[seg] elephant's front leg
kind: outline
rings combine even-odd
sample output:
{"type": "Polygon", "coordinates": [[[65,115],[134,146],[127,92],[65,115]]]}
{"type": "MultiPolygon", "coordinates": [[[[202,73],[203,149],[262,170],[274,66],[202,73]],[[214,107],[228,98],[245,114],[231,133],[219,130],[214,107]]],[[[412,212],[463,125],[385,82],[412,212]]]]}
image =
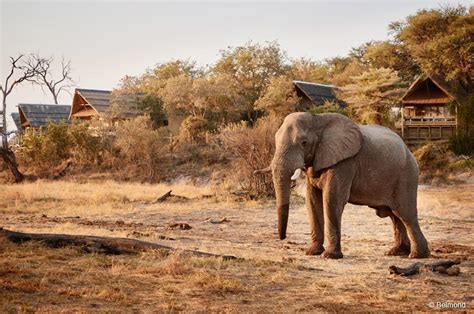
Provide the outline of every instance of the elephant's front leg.
{"type": "Polygon", "coordinates": [[[320,255],[324,258],[331,258],[336,259],[344,257],[341,250],[341,222],[343,209],[349,198],[350,186],[343,178],[332,178],[325,186],[323,189],[323,200],[324,222],[324,229],[326,250],[320,255]]]}
{"type": "Polygon", "coordinates": [[[321,190],[317,189],[311,185],[311,179],[307,174],[306,191],[306,205],[308,212],[309,219],[311,230],[311,237],[312,243],[310,247],[306,250],[306,255],[320,255],[324,250],[323,244],[324,242],[324,222],[323,205],[322,194],[321,190]]]}

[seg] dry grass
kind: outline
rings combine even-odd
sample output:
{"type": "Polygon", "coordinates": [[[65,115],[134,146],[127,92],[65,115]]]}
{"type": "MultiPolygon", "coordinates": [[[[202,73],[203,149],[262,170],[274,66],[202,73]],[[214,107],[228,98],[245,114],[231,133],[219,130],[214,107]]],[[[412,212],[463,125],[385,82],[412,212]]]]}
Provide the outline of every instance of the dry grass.
{"type": "Polygon", "coordinates": [[[79,183],[40,180],[33,183],[26,183],[19,185],[0,185],[0,212],[7,213],[47,213],[57,215],[85,215],[89,216],[121,213],[133,210],[135,204],[151,202],[169,190],[173,190],[173,194],[185,196],[189,198],[199,198],[200,196],[213,194],[210,187],[181,184],[168,185],[162,184],[156,184],[120,183],[115,181],[79,183]]]}
{"type": "Polygon", "coordinates": [[[474,190],[470,184],[440,188],[426,188],[420,191],[420,223],[430,243],[434,258],[462,258],[461,275],[454,278],[426,271],[410,279],[388,275],[388,266],[394,264],[403,266],[413,262],[404,258],[383,256],[392,244],[391,226],[388,220],[378,218],[367,208],[348,206],[343,217],[343,250],[346,258],[336,261],[304,256],[302,251],[310,237],[306,214],[300,203],[291,208],[288,240],[276,241],[276,220],[273,203],[223,201],[219,198],[201,199],[200,196],[215,193],[210,188],[179,184],[172,186],[103,182],[80,183],[40,181],[21,185],[5,185],[0,187],[0,226],[21,231],[124,236],[158,242],[178,248],[199,250],[241,256],[246,260],[229,261],[213,258],[184,257],[178,254],[166,255],[160,252],[150,252],[133,256],[108,256],[83,253],[75,249],[49,249],[39,244],[14,245],[0,238],[0,312],[29,311],[49,312],[76,311],[240,312],[359,311],[428,311],[427,303],[440,301],[467,302],[468,308],[472,308],[472,276],[474,268],[472,238],[472,201],[474,190]],[[185,202],[172,201],[159,204],[146,204],[169,189],[178,195],[198,198],[185,202]],[[166,225],[175,221],[189,222],[193,230],[169,230],[166,225]],[[213,225],[208,220],[226,217],[228,222],[213,225]],[[431,205],[425,200],[436,200],[440,205],[431,205]]]}

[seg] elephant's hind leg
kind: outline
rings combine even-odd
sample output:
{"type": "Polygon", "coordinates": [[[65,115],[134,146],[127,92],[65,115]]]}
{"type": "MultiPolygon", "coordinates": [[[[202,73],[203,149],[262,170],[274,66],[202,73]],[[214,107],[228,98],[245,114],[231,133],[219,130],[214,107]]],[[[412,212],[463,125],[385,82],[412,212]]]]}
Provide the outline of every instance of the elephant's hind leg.
{"type": "Polygon", "coordinates": [[[410,252],[410,243],[405,226],[401,220],[391,212],[389,215],[393,224],[395,244],[387,253],[387,255],[393,255],[397,256],[408,255],[410,252]]]}
{"type": "Polygon", "coordinates": [[[410,241],[410,251],[409,258],[424,258],[429,257],[430,253],[427,241],[423,234],[421,230],[418,221],[416,208],[415,210],[398,209],[393,211],[396,217],[402,222],[406,229],[408,237],[410,241]]]}

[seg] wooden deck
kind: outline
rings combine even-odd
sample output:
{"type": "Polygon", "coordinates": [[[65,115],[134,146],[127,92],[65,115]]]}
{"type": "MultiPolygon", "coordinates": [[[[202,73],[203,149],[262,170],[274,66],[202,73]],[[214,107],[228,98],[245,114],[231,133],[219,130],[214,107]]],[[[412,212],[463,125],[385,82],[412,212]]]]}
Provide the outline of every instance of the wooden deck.
{"type": "Polygon", "coordinates": [[[438,141],[447,141],[451,137],[456,134],[457,122],[455,117],[439,117],[435,118],[427,117],[408,117],[403,120],[401,133],[403,139],[407,142],[415,142],[438,141]]]}

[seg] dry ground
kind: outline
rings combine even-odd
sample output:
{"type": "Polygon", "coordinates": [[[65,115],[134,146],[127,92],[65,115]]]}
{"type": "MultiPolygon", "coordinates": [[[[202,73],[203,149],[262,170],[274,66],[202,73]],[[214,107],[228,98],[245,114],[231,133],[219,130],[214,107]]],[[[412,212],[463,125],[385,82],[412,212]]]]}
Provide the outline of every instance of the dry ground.
{"type": "Polygon", "coordinates": [[[35,183],[0,186],[0,226],[17,231],[123,236],[158,242],[172,247],[240,256],[245,260],[225,261],[215,258],[184,257],[178,254],[166,255],[161,252],[150,252],[135,256],[108,256],[83,253],[76,249],[50,249],[38,244],[13,245],[0,238],[0,312],[17,311],[55,312],[60,311],[224,311],[228,312],[367,311],[390,311],[429,310],[428,302],[465,302],[468,310],[473,309],[474,236],[474,183],[435,188],[421,186],[419,196],[420,223],[432,249],[433,256],[426,262],[441,258],[461,258],[461,275],[453,277],[427,272],[408,278],[389,275],[388,268],[392,264],[403,266],[414,262],[404,257],[390,257],[383,255],[392,245],[392,231],[389,219],[378,218],[370,208],[348,205],[343,216],[343,260],[332,260],[303,256],[309,237],[309,229],[302,197],[294,196],[290,216],[288,238],[282,241],[277,240],[276,216],[273,202],[246,202],[217,196],[210,198],[201,196],[216,193],[210,189],[182,184],[173,186],[131,184],[111,182],[76,183],[39,181],[35,183]],[[175,194],[195,198],[188,201],[172,200],[158,204],[148,203],[171,188],[175,194]],[[175,222],[186,222],[192,226],[191,230],[171,230],[166,226],[175,222]]]}

